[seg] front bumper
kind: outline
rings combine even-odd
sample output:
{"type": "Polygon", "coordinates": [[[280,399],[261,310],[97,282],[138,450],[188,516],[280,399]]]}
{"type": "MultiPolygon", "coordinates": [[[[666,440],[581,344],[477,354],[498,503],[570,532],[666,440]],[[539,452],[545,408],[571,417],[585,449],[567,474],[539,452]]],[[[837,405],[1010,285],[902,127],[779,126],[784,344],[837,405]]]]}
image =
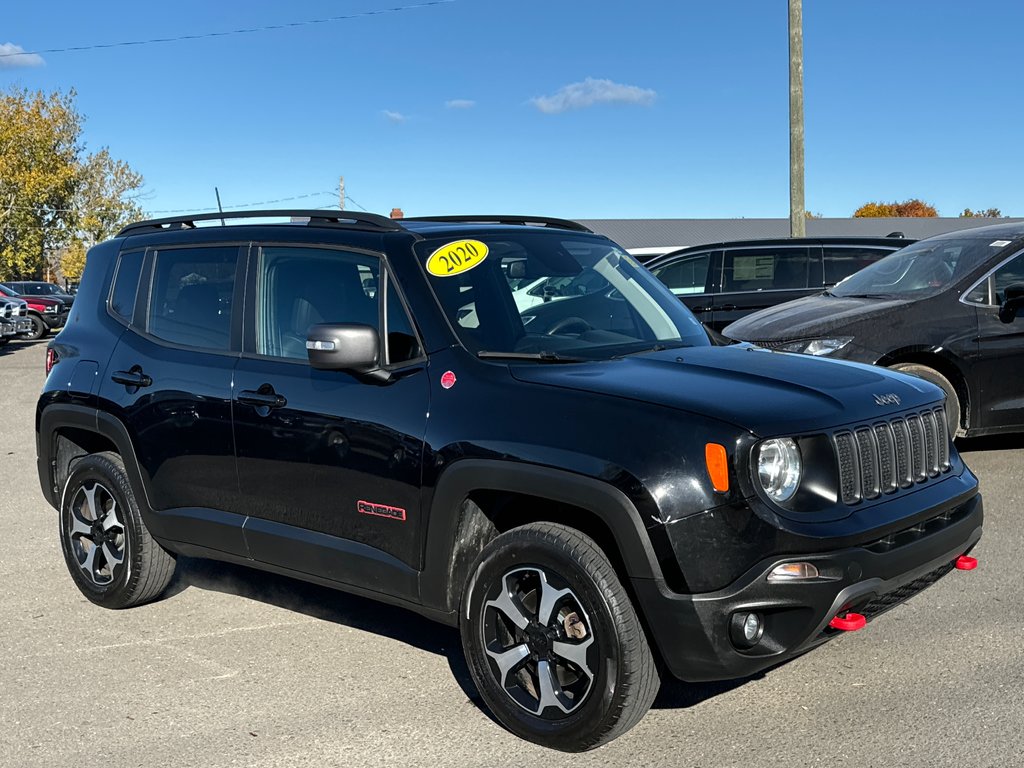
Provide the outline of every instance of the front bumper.
{"type": "Polygon", "coordinates": [[[839,633],[828,626],[833,617],[848,610],[863,613],[868,620],[901,603],[948,573],[957,557],[970,551],[981,537],[983,517],[982,497],[978,493],[907,529],[865,545],[815,553],[773,557],[762,560],[724,590],[687,596],[670,591],[663,582],[651,579],[632,579],[632,586],[668,669],[678,678],[692,682],[746,677],[807,651],[839,633]],[[764,634],[756,646],[742,651],[731,639],[730,626],[734,613],[758,612],[763,616],[764,634]],[[821,578],[797,582],[769,583],[766,577],[776,565],[798,561],[816,564],[821,578]]]}
{"type": "Polygon", "coordinates": [[[28,316],[24,317],[18,317],[16,324],[16,329],[15,333],[19,335],[31,335],[33,328],[31,321],[28,316]]]}
{"type": "Polygon", "coordinates": [[[65,311],[64,312],[54,313],[40,313],[40,316],[47,327],[52,330],[63,327],[65,324],[69,315],[69,312],[65,311]]]}
{"type": "Polygon", "coordinates": [[[8,320],[4,319],[0,321],[0,338],[8,338],[17,334],[16,327],[14,323],[8,320]]]}

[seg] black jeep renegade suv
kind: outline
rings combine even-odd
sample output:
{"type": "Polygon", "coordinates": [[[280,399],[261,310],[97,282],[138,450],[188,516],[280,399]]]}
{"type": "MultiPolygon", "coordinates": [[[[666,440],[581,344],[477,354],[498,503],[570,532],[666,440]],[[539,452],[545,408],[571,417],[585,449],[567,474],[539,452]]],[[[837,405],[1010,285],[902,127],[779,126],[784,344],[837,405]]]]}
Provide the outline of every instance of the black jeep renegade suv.
{"type": "Polygon", "coordinates": [[[460,628],[467,660],[481,695],[500,722],[522,737],[559,749],[580,751],[610,740],[639,721],[656,695],[661,669],[689,682],[745,676],[791,658],[907,599],[955,568],[969,569],[984,517],[977,482],[949,442],[940,388],[915,377],[857,364],[766,351],[747,345],[713,346],[699,323],[668,289],[611,241],[571,222],[533,217],[455,217],[394,221],[373,214],[274,212],[292,222],[196,227],[220,216],[141,222],[91,250],[69,323],[48,348],[49,373],[37,411],[38,466],[43,494],[59,512],[61,542],[70,574],[86,597],[117,609],[157,598],[173,576],[175,554],[228,560],[378,598],[460,628]],[[510,287],[528,279],[579,276],[591,271],[611,285],[601,312],[575,307],[592,297],[559,297],[520,313],[510,287]]]}

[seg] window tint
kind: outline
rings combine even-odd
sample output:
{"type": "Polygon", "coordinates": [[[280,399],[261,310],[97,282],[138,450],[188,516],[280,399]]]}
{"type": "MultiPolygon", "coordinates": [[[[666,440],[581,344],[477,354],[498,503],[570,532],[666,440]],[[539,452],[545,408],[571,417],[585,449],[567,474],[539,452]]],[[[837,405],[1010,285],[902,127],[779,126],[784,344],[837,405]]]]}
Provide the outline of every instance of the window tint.
{"type": "Polygon", "coordinates": [[[706,289],[707,277],[710,261],[710,253],[689,255],[671,263],[654,269],[653,274],[657,277],[677,296],[704,293],[706,289]]]}
{"type": "Polygon", "coordinates": [[[380,264],[375,257],[327,249],[286,247],[268,247],[261,249],[257,278],[256,352],[268,356],[307,360],[306,341],[310,326],[321,323],[357,323],[371,326],[380,331],[379,306],[380,264]]]}
{"type": "Polygon", "coordinates": [[[238,247],[176,249],[157,252],[155,259],[147,332],[161,339],[180,344],[215,350],[229,349],[231,306],[238,253],[238,247]]]}
{"type": "Polygon", "coordinates": [[[724,251],[723,280],[723,292],[738,292],[804,288],[808,286],[808,271],[809,257],[807,248],[760,248],[730,250],[724,251]]]}
{"type": "Polygon", "coordinates": [[[113,313],[127,322],[130,322],[133,315],[138,284],[143,258],[143,251],[135,251],[122,254],[120,258],[111,293],[109,305],[110,309],[113,313]]]}
{"type": "Polygon", "coordinates": [[[993,276],[994,280],[995,300],[998,305],[1003,303],[1005,296],[1005,289],[1010,286],[1024,286],[1024,253],[998,269],[993,276]]]}
{"type": "Polygon", "coordinates": [[[823,250],[824,260],[824,285],[835,285],[847,277],[893,252],[893,249],[880,248],[824,246],[823,250]]]}

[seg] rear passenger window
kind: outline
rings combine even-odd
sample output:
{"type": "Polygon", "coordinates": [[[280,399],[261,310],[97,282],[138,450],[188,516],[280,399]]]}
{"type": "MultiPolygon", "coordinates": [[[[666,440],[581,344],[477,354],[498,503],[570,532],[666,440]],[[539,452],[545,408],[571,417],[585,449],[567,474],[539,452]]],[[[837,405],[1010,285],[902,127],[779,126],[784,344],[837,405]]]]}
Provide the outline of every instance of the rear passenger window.
{"type": "Polygon", "coordinates": [[[706,253],[685,256],[676,261],[656,268],[652,270],[653,274],[671,290],[677,296],[705,293],[710,260],[710,254],[706,253]]]}
{"type": "Polygon", "coordinates": [[[231,306],[239,250],[237,246],[162,250],[155,257],[147,329],[150,334],[160,339],[179,344],[213,350],[228,350],[230,345],[231,306]]]}
{"type": "Polygon", "coordinates": [[[723,276],[723,292],[743,292],[767,290],[798,289],[808,287],[809,253],[807,248],[759,248],[730,250],[724,251],[723,276]]]}
{"type": "Polygon", "coordinates": [[[261,249],[257,277],[256,350],[258,354],[274,357],[307,360],[306,343],[310,326],[322,323],[355,323],[369,325],[380,331],[379,308],[380,262],[376,257],[329,249],[290,247],[266,247],[261,249]]]}
{"type": "Polygon", "coordinates": [[[824,283],[829,286],[834,285],[856,272],[895,251],[891,249],[859,247],[836,247],[824,246],[824,283]]]}
{"type": "Polygon", "coordinates": [[[134,251],[121,254],[114,280],[109,303],[109,307],[112,313],[126,322],[130,322],[133,314],[144,251],[134,251]]]}

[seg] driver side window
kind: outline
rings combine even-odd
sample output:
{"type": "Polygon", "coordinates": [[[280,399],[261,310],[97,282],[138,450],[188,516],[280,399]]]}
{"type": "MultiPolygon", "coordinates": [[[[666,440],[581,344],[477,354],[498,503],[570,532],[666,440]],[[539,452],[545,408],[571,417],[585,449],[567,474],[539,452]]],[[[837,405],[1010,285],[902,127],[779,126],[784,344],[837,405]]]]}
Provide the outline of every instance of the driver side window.
{"type": "Polygon", "coordinates": [[[1024,253],[999,268],[993,275],[995,304],[1001,305],[1005,298],[1005,288],[1016,285],[1024,287],[1024,253]]]}

